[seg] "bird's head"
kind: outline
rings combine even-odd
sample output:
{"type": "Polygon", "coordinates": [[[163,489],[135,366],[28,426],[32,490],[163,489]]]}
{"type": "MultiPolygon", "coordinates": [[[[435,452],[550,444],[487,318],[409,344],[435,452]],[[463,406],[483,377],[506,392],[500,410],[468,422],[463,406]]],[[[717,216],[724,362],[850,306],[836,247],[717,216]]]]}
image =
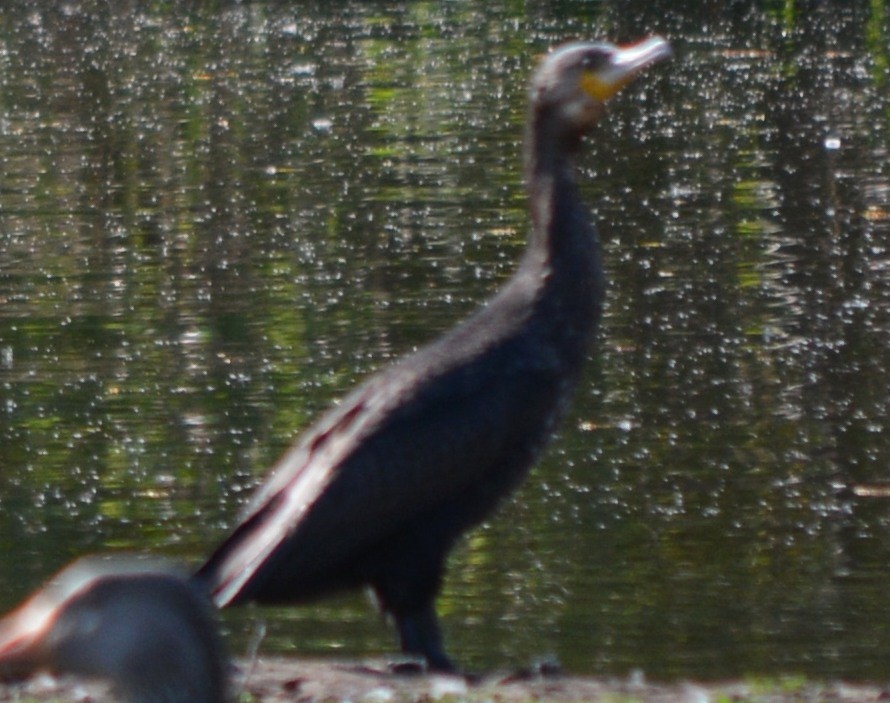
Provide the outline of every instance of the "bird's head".
{"type": "Polygon", "coordinates": [[[93,558],[79,561],[58,574],[47,585],[0,622],[0,679],[22,679],[41,669],[60,674],[73,674],[107,680],[126,701],[222,701],[225,688],[225,658],[208,601],[178,572],[156,562],[93,558]]]}
{"type": "Polygon", "coordinates": [[[635,44],[621,47],[606,42],[573,42],[557,48],[541,60],[531,84],[531,102],[537,112],[545,112],[557,120],[568,130],[579,134],[587,131],[603,112],[604,103],[643,70],[654,63],[672,56],[670,45],[662,37],[654,36],[635,44]]]}

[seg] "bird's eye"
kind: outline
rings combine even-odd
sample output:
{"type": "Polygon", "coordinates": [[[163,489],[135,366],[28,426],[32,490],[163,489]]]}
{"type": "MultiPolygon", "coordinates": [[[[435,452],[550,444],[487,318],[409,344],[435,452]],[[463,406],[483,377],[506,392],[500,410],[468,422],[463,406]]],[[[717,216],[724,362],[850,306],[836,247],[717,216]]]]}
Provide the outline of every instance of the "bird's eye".
{"type": "Polygon", "coordinates": [[[586,52],[582,57],[581,64],[584,69],[595,71],[601,68],[609,62],[609,54],[602,50],[597,49],[586,52]]]}

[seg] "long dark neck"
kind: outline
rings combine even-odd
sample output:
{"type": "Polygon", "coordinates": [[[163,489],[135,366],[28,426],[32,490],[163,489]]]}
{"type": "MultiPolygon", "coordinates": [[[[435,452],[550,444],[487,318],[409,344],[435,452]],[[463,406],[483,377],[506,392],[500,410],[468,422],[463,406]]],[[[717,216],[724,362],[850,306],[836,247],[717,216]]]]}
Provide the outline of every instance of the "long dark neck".
{"type": "Polygon", "coordinates": [[[544,279],[539,300],[539,314],[549,320],[554,336],[562,340],[565,353],[572,357],[570,362],[581,364],[587,341],[599,322],[604,291],[604,276],[599,242],[585,206],[580,197],[576,180],[575,159],[580,143],[580,135],[568,132],[544,111],[537,111],[530,121],[526,170],[533,228],[532,237],[524,264],[544,279]]]}

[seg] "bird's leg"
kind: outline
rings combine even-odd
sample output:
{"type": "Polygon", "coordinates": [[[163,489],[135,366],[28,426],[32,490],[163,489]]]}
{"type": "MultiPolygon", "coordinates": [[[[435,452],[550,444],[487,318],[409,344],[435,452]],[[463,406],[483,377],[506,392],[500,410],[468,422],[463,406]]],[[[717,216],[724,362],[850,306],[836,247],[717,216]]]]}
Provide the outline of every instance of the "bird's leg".
{"type": "Polygon", "coordinates": [[[430,670],[444,672],[453,672],[457,669],[444,652],[442,638],[434,605],[431,601],[430,603],[418,609],[408,613],[394,613],[402,651],[406,654],[424,657],[430,670]]]}

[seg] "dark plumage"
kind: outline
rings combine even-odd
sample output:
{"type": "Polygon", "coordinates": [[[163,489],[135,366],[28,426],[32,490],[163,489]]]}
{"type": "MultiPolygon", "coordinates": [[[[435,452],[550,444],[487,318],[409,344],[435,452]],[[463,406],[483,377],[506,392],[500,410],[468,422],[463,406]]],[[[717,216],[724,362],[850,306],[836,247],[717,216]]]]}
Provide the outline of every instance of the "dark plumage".
{"type": "Polygon", "coordinates": [[[434,602],[441,584],[446,555],[461,534],[484,519],[523,478],[544,445],[566,405],[600,316],[604,285],[599,243],[577,191],[573,161],[582,137],[600,116],[605,101],[644,67],[670,54],[667,42],[656,37],[624,50],[606,43],[576,43],[562,47],[542,59],[531,84],[526,167],[532,222],[531,241],[519,268],[507,285],[477,314],[431,344],[370,378],[309,429],[281,459],[268,480],[255,494],[241,522],[198,572],[221,607],[245,602],[300,603],[340,589],[371,585],[384,611],[396,620],[403,652],[423,656],[433,669],[452,669],[441,643],[434,602]]]}
{"type": "Polygon", "coordinates": [[[23,679],[40,670],[107,680],[120,698],[128,703],[222,703],[227,700],[225,683],[227,662],[208,598],[180,573],[147,560],[93,557],[79,560],[55,576],[50,582],[0,622],[0,680],[23,679]]]}

